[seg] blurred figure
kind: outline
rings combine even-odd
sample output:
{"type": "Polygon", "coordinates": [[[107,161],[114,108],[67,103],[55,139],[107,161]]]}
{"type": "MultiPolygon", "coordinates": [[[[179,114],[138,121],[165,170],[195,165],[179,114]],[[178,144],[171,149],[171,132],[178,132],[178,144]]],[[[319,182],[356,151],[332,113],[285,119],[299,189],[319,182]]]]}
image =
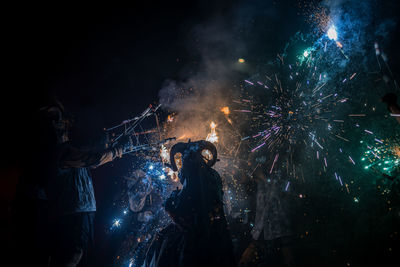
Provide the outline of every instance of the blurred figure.
{"type": "MultiPolygon", "coordinates": [[[[15,243],[14,248],[17,265],[47,266],[49,261],[48,238],[48,198],[45,190],[49,179],[56,176],[56,167],[55,154],[57,143],[57,137],[52,125],[53,115],[50,109],[46,111],[42,109],[27,115],[25,126],[29,131],[27,135],[29,142],[25,142],[24,146],[24,150],[21,154],[21,166],[22,172],[18,180],[17,188],[15,198],[13,204],[13,234],[15,237],[15,243]],[[22,252],[25,257],[18,257],[22,252]]],[[[62,106],[56,102],[52,105],[57,107],[62,110],[62,106]]]]}
{"type": "Polygon", "coordinates": [[[163,201],[162,193],[156,179],[153,178],[142,170],[136,169],[130,177],[126,177],[128,190],[127,193],[129,201],[129,209],[130,209],[122,229],[119,229],[119,231],[116,243],[122,245],[116,245],[110,249],[114,250],[113,256],[114,262],[114,266],[124,266],[128,261],[132,262],[133,266],[141,266],[145,257],[146,247],[148,242],[154,234],[152,225],[153,223],[158,224],[161,215],[159,211],[163,211],[162,206],[163,201]]]}
{"type": "Polygon", "coordinates": [[[391,92],[392,93],[388,93],[381,98],[381,101],[387,105],[387,109],[391,112],[391,115],[395,117],[398,122],[400,123],[400,108],[397,103],[397,96],[396,94],[391,92]]]}
{"type": "Polygon", "coordinates": [[[294,259],[292,250],[293,236],[291,229],[291,224],[289,216],[289,196],[285,189],[288,181],[283,176],[278,166],[275,166],[275,170],[271,173],[266,174],[264,170],[270,169],[264,164],[257,164],[259,167],[254,171],[253,176],[255,180],[257,189],[256,198],[256,210],[254,226],[251,231],[252,238],[253,240],[242,255],[239,266],[294,266],[294,259]]]}
{"type": "Polygon", "coordinates": [[[50,249],[50,266],[77,266],[86,252],[89,245],[93,240],[94,230],[94,214],[96,210],[96,204],[92,182],[92,180],[89,169],[97,167],[109,162],[122,155],[122,146],[101,151],[92,151],[79,149],[71,145],[68,131],[70,126],[70,122],[66,117],[63,108],[61,104],[42,108],[42,112],[46,112],[56,138],[56,146],[51,150],[52,160],[48,162],[47,169],[51,169],[52,175],[48,177],[45,188],[48,201],[50,233],[51,237],[49,241],[50,249]]]}

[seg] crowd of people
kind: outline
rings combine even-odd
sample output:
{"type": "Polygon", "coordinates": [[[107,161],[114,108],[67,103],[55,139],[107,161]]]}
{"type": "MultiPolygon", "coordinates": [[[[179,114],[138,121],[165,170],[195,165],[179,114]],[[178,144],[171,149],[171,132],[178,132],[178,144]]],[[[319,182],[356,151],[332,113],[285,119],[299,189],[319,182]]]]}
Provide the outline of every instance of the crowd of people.
{"type": "MultiPolygon", "coordinates": [[[[287,193],[283,190],[284,175],[278,168],[271,172],[267,172],[263,162],[249,162],[251,173],[243,175],[250,177],[256,190],[254,205],[254,226],[249,233],[248,246],[238,249],[232,241],[232,230],[227,219],[230,214],[225,214],[223,183],[219,174],[212,168],[217,156],[216,148],[209,143],[195,142],[183,147],[175,148],[182,153],[182,165],[179,176],[181,186],[172,191],[166,200],[161,199],[150,178],[138,170],[128,179],[129,188],[128,192],[130,209],[134,217],[130,235],[136,240],[141,238],[141,230],[146,223],[157,214],[163,217],[168,216],[170,223],[163,225],[164,229],[154,235],[146,248],[136,247],[140,254],[136,256],[138,264],[145,266],[256,266],[273,266],[296,266],[291,246],[294,235],[288,213],[287,193]],[[206,147],[214,153],[211,160],[204,159],[200,151],[202,147],[206,147]],[[163,214],[158,214],[158,210],[164,210],[163,214]]],[[[94,215],[96,211],[96,203],[90,169],[99,167],[122,156],[122,148],[128,140],[121,140],[118,145],[110,148],[91,150],[78,148],[72,145],[69,135],[70,121],[62,104],[56,100],[32,114],[37,142],[31,144],[30,151],[23,160],[24,171],[20,177],[14,204],[16,251],[25,251],[29,254],[16,260],[22,265],[33,266],[85,266],[87,262],[87,251],[94,241],[94,215]]],[[[380,100],[386,104],[391,115],[400,123],[400,108],[397,103],[397,96],[393,93],[388,93],[380,100]]],[[[130,250],[131,245],[125,245],[130,250]]]]}

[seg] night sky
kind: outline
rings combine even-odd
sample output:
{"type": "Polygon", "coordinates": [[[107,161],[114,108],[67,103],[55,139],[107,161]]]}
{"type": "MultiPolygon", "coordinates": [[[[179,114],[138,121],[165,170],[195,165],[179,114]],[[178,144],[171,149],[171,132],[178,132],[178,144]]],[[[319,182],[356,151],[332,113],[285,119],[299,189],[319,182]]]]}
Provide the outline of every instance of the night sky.
{"type": "MultiPolygon", "coordinates": [[[[13,6],[3,10],[7,14],[3,42],[8,47],[2,51],[7,60],[5,66],[10,83],[2,85],[2,135],[5,159],[2,163],[1,199],[6,210],[4,217],[8,219],[10,205],[20,169],[20,161],[30,141],[30,129],[24,124],[31,113],[47,103],[54,95],[64,104],[67,111],[74,115],[75,123],[72,134],[77,143],[92,145],[101,138],[103,128],[115,125],[142,112],[148,105],[159,102],[159,91],[171,80],[183,82],[205,69],[205,61],[229,63],[244,58],[249,63],[249,69],[237,71],[240,78],[256,70],[258,66],[276,57],[294,34],[299,31],[310,32],[314,30],[305,18],[307,11],[298,5],[305,2],[291,0],[277,1],[231,1],[163,1],[159,3],[151,1],[136,1],[130,8],[95,4],[88,6],[70,3],[47,5],[42,4],[13,6]]],[[[98,206],[96,236],[99,251],[107,246],[102,227],[108,223],[113,208],[112,203],[119,189],[115,181],[124,174],[127,160],[119,160],[94,171],[93,176],[98,206]]],[[[367,1],[378,7],[371,18],[369,26],[374,27],[387,17],[396,22],[380,40],[386,50],[394,76],[399,80],[400,62],[398,24],[400,5],[395,1],[367,1]]]]}

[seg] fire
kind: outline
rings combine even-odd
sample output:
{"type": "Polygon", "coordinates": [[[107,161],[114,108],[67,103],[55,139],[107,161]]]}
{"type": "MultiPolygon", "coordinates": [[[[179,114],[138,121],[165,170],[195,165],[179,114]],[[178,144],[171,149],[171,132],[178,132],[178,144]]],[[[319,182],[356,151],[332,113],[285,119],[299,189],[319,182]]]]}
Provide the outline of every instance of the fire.
{"type": "Polygon", "coordinates": [[[216,143],[218,142],[218,138],[215,128],[216,130],[217,125],[218,124],[216,124],[212,121],[210,124],[211,132],[207,135],[206,140],[207,141],[211,142],[212,143],[216,143]]]}
{"type": "Polygon", "coordinates": [[[220,111],[224,113],[226,119],[232,126],[232,122],[231,120],[228,116],[230,113],[229,107],[225,106],[225,107],[220,108],[220,111]]]}
{"type": "MultiPolygon", "coordinates": [[[[162,144],[160,151],[160,156],[161,158],[163,163],[169,163],[170,159],[170,155],[168,149],[163,145],[162,144]]],[[[171,179],[172,181],[177,182],[179,181],[178,174],[178,172],[174,172],[171,168],[167,167],[165,169],[167,173],[167,174],[171,179]]],[[[179,157],[176,159],[176,163],[178,166],[178,168],[181,168],[181,161],[179,157]]]]}
{"type": "Polygon", "coordinates": [[[229,107],[225,106],[227,107],[223,107],[219,110],[222,112],[226,115],[229,115],[230,113],[229,107]]]}
{"type": "Polygon", "coordinates": [[[162,145],[160,151],[160,156],[162,160],[163,163],[168,162],[169,162],[169,153],[167,149],[164,145],[162,145]]]}
{"type": "Polygon", "coordinates": [[[185,134],[181,135],[181,136],[177,138],[177,140],[181,140],[186,138],[186,134],[185,134]]]}
{"type": "Polygon", "coordinates": [[[168,122],[173,122],[174,118],[174,114],[170,114],[169,116],[168,114],[167,121],[168,122]]]}

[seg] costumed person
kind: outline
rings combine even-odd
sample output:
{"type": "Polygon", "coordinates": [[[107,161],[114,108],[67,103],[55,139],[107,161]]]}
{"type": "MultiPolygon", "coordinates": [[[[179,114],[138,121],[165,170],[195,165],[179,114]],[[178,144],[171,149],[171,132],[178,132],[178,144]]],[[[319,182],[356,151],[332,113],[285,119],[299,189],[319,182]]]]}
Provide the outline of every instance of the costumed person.
{"type": "Polygon", "coordinates": [[[50,246],[50,266],[76,266],[87,252],[88,247],[93,242],[94,228],[94,216],[96,209],[96,204],[91,176],[90,172],[90,168],[95,168],[122,156],[123,146],[126,140],[115,147],[101,151],[83,150],[73,146],[70,142],[69,137],[69,128],[70,122],[66,119],[64,109],[60,106],[51,106],[43,108],[51,117],[51,121],[57,140],[57,145],[53,153],[54,157],[48,168],[54,168],[54,176],[49,178],[46,185],[46,192],[48,200],[49,212],[49,222],[51,231],[50,246]]]}
{"type": "Polygon", "coordinates": [[[288,181],[282,173],[278,166],[278,162],[275,162],[275,167],[271,170],[270,164],[260,163],[254,164],[257,166],[253,174],[253,177],[256,184],[256,199],[255,218],[254,225],[251,231],[252,241],[242,255],[239,266],[294,266],[294,259],[292,249],[291,250],[294,235],[292,232],[291,222],[289,212],[289,195],[286,189],[288,181]]]}
{"type": "Polygon", "coordinates": [[[388,93],[381,98],[381,101],[387,105],[387,108],[393,117],[394,115],[396,119],[400,124],[400,108],[398,104],[397,103],[397,95],[394,93],[388,93]]]}
{"type": "Polygon", "coordinates": [[[172,169],[177,172],[176,156],[181,155],[179,162],[183,165],[178,175],[183,188],[175,190],[167,200],[165,204],[165,208],[174,222],[160,232],[149,251],[146,261],[146,266],[236,266],[232,249],[232,243],[224,212],[222,182],[220,176],[212,167],[217,160],[217,150],[212,143],[205,141],[197,141],[199,142],[179,143],[173,146],[170,153],[172,169]]]}

